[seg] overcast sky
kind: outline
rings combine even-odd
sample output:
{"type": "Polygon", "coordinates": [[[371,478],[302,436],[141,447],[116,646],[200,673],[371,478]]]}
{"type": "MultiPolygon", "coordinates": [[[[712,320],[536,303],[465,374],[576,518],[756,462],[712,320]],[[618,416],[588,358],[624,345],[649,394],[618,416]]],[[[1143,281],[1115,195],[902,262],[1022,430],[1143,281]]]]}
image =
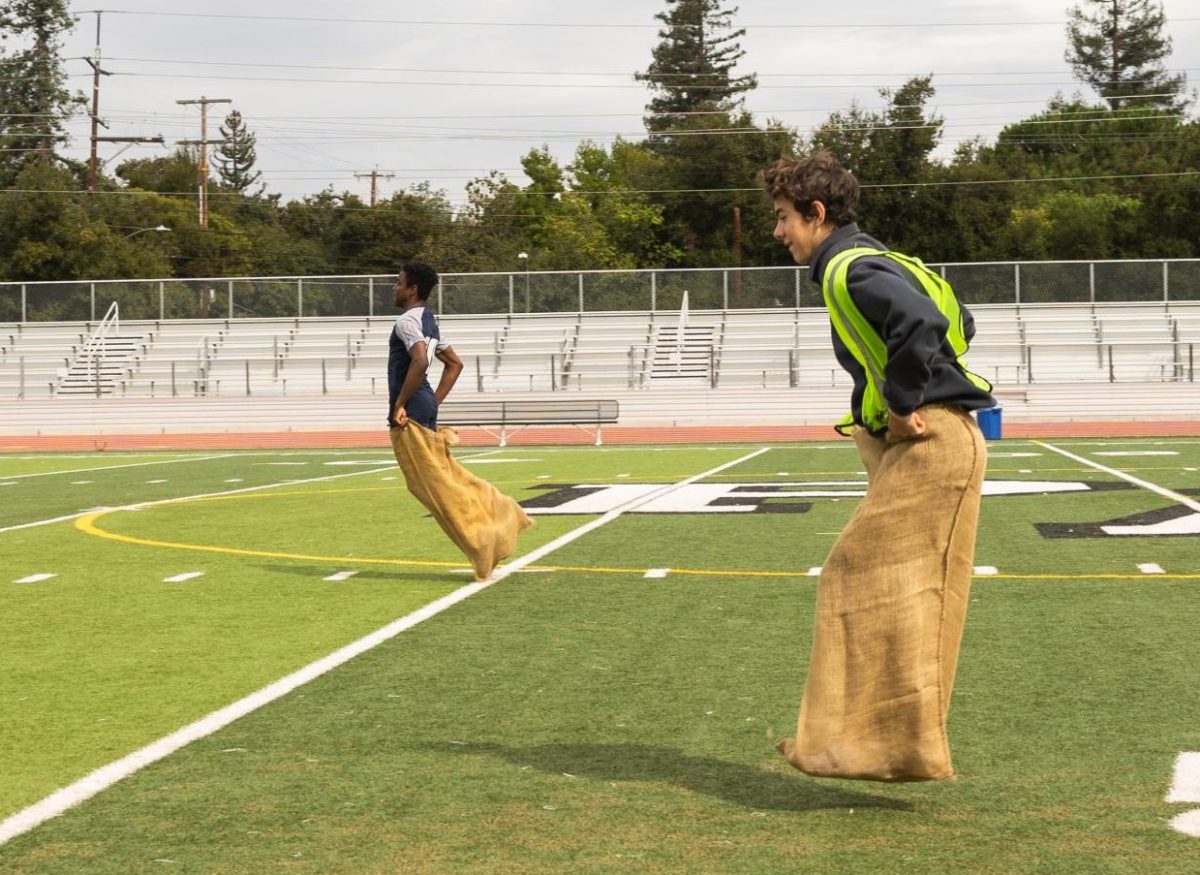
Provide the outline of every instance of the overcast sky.
{"type": "MultiPolygon", "coordinates": [[[[664,0],[608,0],[602,4],[556,0],[444,0],[434,3],[399,0],[208,0],[198,2],[120,0],[102,15],[101,44],[104,70],[100,112],[113,136],[163,135],[168,143],[200,137],[200,109],[175,104],[180,99],[229,98],[258,137],[258,165],[270,190],[290,199],[331,187],[368,196],[369,181],[354,176],[376,169],[395,178],[379,180],[381,196],[426,180],[461,204],[466,181],[496,169],[523,183],[518,158],[532,148],[546,145],[564,164],[584,139],[607,144],[617,135],[643,136],[641,115],[650,93],[631,74],[646,67],[657,38],[656,13],[668,7],[664,0]]],[[[932,72],[937,93],[932,105],[946,121],[943,153],[977,134],[992,140],[1003,124],[1038,112],[1055,93],[1095,95],[1072,78],[1064,59],[1067,0],[856,0],[839,4],[780,0],[745,0],[737,4],[745,55],[736,72],[757,72],[760,86],[745,101],[760,120],[772,117],[804,132],[855,99],[871,110],[881,105],[878,88],[898,86],[913,75],[932,72]]],[[[1200,85],[1200,0],[1166,0],[1167,30],[1175,46],[1167,66],[1187,72],[1190,89],[1200,85]]],[[[71,5],[80,22],[63,48],[72,87],[91,93],[90,69],[82,59],[94,52],[97,4],[79,0],[71,5]]],[[[114,166],[126,158],[162,155],[166,146],[133,146],[117,157],[118,145],[101,144],[101,156],[114,166]]],[[[72,155],[87,153],[89,122],[84,116],[71,123],[72,155]]],[[[230,106],[210,106],[210,138],[230,106]]]]}

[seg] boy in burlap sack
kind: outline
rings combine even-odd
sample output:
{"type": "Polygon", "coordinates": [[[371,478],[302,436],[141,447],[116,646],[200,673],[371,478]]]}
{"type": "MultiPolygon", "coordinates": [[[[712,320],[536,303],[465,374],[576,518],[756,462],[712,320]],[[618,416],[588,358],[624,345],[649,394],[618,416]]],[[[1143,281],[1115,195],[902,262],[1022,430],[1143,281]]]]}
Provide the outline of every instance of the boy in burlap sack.
{"type": "Polygon", "coordinates": [[[512,499],[462,467],[453,457],[450,448],[459,442],[454,430],[437,427],[438,408],[455,385],[463,364],[441,333],[427,300],[439,277],[429,265],[411,261],[402,266],[394,291],[395,304],[404,310],[397,320],[389,340],[389,424],[392,447],[410,491],[430,512],[443,530],[470,560],[477,580],[488,578],[498,563],[513,552],[518,534],[533,523],[521,507],[512,499]],[[425,375],[431,354],[444,364],[436,393],[425,375]]]}
{"type": "Polygon", "coordinates": [[[954,777],[945,727],[968,599],[986,449],[969,411],[994,406],[990,384],[968,371],[961,357],[974,333],[974,322],[943,279],[915,259],[892,252],[855,225],[859,185],[828,151],[802,159],[780,159],[761,176],[778,218],[774,234],[821,289],[831,319],[833,348],[839,364],[854,378],[850,412],[836,428],[854,438],[868,478],[867,493],[833,547],[819,578],[812,654],[795,737],[778,744],[791,765],[811,775],[887,781],[933,780],[954,777]]]}

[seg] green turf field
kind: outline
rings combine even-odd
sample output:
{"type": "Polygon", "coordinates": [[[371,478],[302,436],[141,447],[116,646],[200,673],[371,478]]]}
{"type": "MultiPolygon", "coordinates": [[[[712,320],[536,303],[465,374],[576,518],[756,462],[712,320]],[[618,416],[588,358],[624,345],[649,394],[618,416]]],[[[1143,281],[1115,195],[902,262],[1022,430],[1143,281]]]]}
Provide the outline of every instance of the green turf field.
{"type": "MultiPolygon", "coordinates": [[[[687,447],[469,448],[459,459],[528,506],[538,524],[523,536],[511,575],[0,845],[0,873],[603,873],[1200,873],[1200,839],[1175,829],[1200,801],[1166,802],[1179,756],[1200,750],[1200,439],[993,442],[976,559],[978,565],[949,728],[958,782],[898,786],[808,778],[790,769],[772,743],[793,730],[808,659],[816,570],[854,506],[863,477],[851,443],[687,447]]],[[[387,452],[345,451],[0,456],[0,820],[13,825],[51,794],[471,583],[465,562],[406,491],[387,452]]]]}

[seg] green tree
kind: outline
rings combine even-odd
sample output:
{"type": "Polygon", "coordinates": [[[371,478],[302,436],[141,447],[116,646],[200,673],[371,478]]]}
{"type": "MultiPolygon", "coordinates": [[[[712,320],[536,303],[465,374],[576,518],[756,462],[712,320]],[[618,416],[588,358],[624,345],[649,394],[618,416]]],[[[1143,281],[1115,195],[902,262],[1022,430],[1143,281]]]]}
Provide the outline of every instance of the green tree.
{"type": "Polygon", "coordinates": [[[34,161],[54,161],[58,156],[57,147],[66,141],[65,121],[83,102],[82,95],[68,91],[59,51],[62,39],[75,25],[65,0],[4,0],[0,5],[0,60],[5,74],[0,79],[0,185],[8,186],[24,168],[34,161]]]}
{"type": "Polygon", "coordinates": [[[132,234],[141,228],[164,224],[171,228],[173,203],[149,194],[133,203],[130,198],[87,197],[78,192],[67,193],[77,182],[68,170],[41,161],[27,166],[15,180],[15,186],[28,193],[0,197],[0,280],[58,280],[157,277],[170,276],[173,266],[168,242],[160,234],[132,234]]]}
{"type": "Polygon", "coordinates": [[[948,247],[944,234],[928,234],[929,229],[949,222],[946,193],[926,184],[941,179],[941,168],[932,156],[941,138],[942,119],[926,109],[935,92],[931,75],[912,78],[896,89],[881,89],[880,94],[886,103],[881,111],[869,110],[853,103],[847,111],[834,113],[811,135],[811,147],[830,149],[864,186],[860,211],[864,228],[890,245],[930,259],[945,259],[955,247],[948,247]]]}
{"type": "MultiPolygon", "coordinates": [[[[256,135],[248,129],[240,112],[234,109],[229,113],[220,129],[223,142],[217,146],[214,157],[220,181],[228,188],[240,194],[246,194],[247,190],[261,178],[261,172],[255,170],[256,156],[256,135]]],[[[255,195],[261,195],[264,188],[260,186],[255,195]]]]}
{"type": "Polygon", "coordinates": [[[1171,39],[1162,33],[1166,19],[1160,0],[1084,0],[1084,5],[1070,8],[1067,29],[1068,45],[1065,56],[1077,78],[1094,88],[1114,110],[1135,104],[1169,109],[1181,113],[1189,102],[1184,96],[1186,85],[1186,74],[1169,74],[1160,63],[1171,53],[1171,39]]]}
{"type": "MultiPolygon", "coordinates": [[[[636,73],[634,78],[647,83],[654,95],[647,106],[646,127],[651,132],[668,132],[695,114],[729,114],[740,105],[741,95],[757,86],[756,75],[733,76],[732,70],[745,53],[737,42],[745,33],[744,29],[732,29],[731,19],[738,9],[723,10],[721,0],[666,0],[669,9],[654,16],[665,25],[659,32],[660,41],[652,51],[652,61],[645,72],[636,73]]],[[[655,148],[669,150],[674,142],[669,136],[654,140],[655,148]]]]}

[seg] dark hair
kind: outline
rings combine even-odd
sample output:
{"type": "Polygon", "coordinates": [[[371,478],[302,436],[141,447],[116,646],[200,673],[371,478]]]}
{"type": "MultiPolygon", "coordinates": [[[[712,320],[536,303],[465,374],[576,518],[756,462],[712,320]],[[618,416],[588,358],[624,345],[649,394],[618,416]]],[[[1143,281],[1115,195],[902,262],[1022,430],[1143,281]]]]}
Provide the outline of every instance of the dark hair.
{"type": "Polygon", "coordinates": [[[859,197],[859,184],[853,175],[842,167],[832,153],[826,150],[820,150],[805,158],[781,158],[770,167],[760,173],[760,180],[766,192],[772,199],[782,197],[791,199],[799,213],[806,218],[813,218],[812,204],[818,200],[825,206],[826,222],[839,227],[853,223],[857,217],[856,209],[859,197]]]}
{"type": "Polygon", "coordinates": [[[427,300],[432,290],[437,286],[439,279],[437,272],[430,265],[420,262],[413,261],[404,263],[401,268],[401,273],[407,278],[407,283],[417,287],[418,296],[422,301],[427,300]]]}

